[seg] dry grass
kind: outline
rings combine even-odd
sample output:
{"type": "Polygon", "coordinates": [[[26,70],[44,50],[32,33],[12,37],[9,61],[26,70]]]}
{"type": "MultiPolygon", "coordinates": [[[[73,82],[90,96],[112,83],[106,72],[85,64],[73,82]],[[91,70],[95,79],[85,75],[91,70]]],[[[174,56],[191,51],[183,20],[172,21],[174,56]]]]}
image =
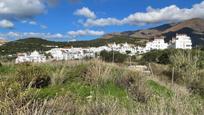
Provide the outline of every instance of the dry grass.
{"type": "MultiPolygon", "coordinates": [[[[144,74],[134,71],[129,70],[124,66],[106,63],[98,60],[94,60],[90,61],[77,61],[59,62],[55,62],[44,64],[35,64],[30,66],[41,66],[45,72],[46,70],[51,79],[51,83],[48,87],[39,89],[31,88],[21,89],[21,83],[15,81],[16,72],[9,74],[5,73],[4,76],[10,76],[7,78],[1,79],[0,84],[0,114],[27,115],[43,115],[47,114],[54,115],[59,115],[63,114],[76,115],[133,115],[137,114],[146,115],[161,115],[165,114],[172,115],[202,115],[204,112],[204,100],[199,96],[192,93],[183,85],[175,84],[177,83],[171,84],[170,80],[161,79],[160,75],[165,76],[163,72],[168,70],[168,67],[159,65],[154,65],[153,70],[155,76],[145,76],[144,74]],[[40,91],[49,95],[56,91],[58,94],[51,98],[37,98],[40,91]],[[81,85],[74,86],[76,82],[81,85]],[[155,84],[150,84],[149,81],[151,81],[155,84]],[[172,95],[167,95],[170,91],[172,95]],[[84,93],[88,93],[90,95],[84,95],[84,93]],[[62,95],[59,94],[63,91],[62,95]]],[[[21,65],[17,65],[14,67],[21,67],[21,65]]],[[[15,66],[11,64],[10,66],[15,66]]]]}

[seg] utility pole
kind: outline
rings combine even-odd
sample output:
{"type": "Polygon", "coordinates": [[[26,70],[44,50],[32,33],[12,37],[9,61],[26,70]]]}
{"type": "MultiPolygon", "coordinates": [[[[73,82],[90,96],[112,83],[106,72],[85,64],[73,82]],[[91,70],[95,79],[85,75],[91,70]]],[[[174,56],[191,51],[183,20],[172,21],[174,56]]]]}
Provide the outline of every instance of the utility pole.
{"type": "Polygon", "coordinates": [[[171,84],[173,87],[174,81],[174,66],[172,69],[172,77],[171,84]]]}
{"type": "Polygon", "coordinates": [[[112,63],[114,63],[114,51],[112,47],[112,57],[113,55],[112,59],[112,63]]]}

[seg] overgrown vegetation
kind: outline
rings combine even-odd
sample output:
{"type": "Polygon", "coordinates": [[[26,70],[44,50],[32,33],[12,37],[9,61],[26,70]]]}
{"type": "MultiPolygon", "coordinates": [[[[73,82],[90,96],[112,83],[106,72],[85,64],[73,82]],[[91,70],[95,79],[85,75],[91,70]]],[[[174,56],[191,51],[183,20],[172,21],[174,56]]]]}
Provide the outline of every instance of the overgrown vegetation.
{"type": "MultiPolygon", "coordinates": [[[[0,67],[0,114],[14,114],[18,115],[27,114],[36,114],[40,115],[47,114],[85,114],[89,115],[91,114],[95,115],[106,114],[117,114],[121,115],[128,114],[184,114],[182,115],[191,114],[199,115],[203,113],[204,101],[202,97],[203,95],[203,77],[199,77],[199,80],[193,80],[184,85],[176,82],[173,84],[167,80],[162,79],[156,76],[167,76],[163,70],[159,68],[155,71],[158,66],[153,67],[154,76],[148,76],[138,71],[130,70],[124,65],[120,66],[103,62],[98,60],[93,60],[89,61],[78,61],[56,62],[41,64],[35,64],[29,63],[17,65],[10,63],[3,63],[0,67]]],[[[172,60],[177,59],[178,54],[176,54],[171,57],[171,63],[178,64],[172,60]]],[[[183,78],[190,77],[186,74],[183,74],[183,78]]],[[[186,71],[182,67],[180,71],[186,71]]],[[[203,75],[201,71],[197,75],[203,75]]],[[[171,68],[177,66],[167,66],[171,68]]],[[[193,72],[195,70],[191,68],[193,72]]],[[[169,69],[165,70],[169,72],[169,69]]]]}
{"type": "Polygon", "coordinates": [[[100,53],[100,57],[103,58],[101,59],[107,62],[109,62],[122,63],[126,61],[129,56],[126,54],[121,54],[120,52],[114,51],[109,52],[104,50],[105,51],[101,51],[100,53]]]}
{"type": "Polygon", "coordinates": [[[183,53],[181,54],[180,54],[178,58],[182,58],[183,55],[187,60],[187,58],[185,56],[190,55],[191,55],[191,58],[196,59],[197,62],[196,63],[197,65],[196,66],[200,68],[203,68],[204,66],[204,52],[203,50],[195,49],[190,50],[174,49],[168,49],[164,50],[156,50],[143,54],[143,59],[142,57],[141,62],[146,63],[151,63],[168,64],[172,64],[172,62],[171,57],[173,56],[177,56],[174,54],[183,53]]]}

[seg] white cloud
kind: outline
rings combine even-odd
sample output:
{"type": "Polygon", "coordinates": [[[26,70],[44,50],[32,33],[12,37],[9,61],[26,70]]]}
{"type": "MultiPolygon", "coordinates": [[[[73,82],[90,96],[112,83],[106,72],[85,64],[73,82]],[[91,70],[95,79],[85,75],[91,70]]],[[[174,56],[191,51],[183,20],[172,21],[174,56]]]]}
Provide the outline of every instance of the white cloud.
{"type": "Polygon", "coordinates": [[[68,35],[73,37],[82,36],[100,36],[105,34],[105,32],[103,31],[99,31],[89,30],[88,29],[84,30],[70,31],[69,30],[68,35]]]}
{"type": "Polygon", "coordinates": [[[172,22],[185,20],[193,18],[204,18],[204,1],[199,4],[193,5],[193,7],[189,9],[185,8],[182,9],[176,6],[177,5],[173,5],[160,9],[156,9],[149,7],[147,8],[147,12],[145,13],[138,13],[132,14],[122,20],[124,22],[122,23],[132,24],[145,23],[150,23],[167,22],[172,22]]]}
{"type": "Polygon", "coordinates": [[[8,28],[6,29],[10,28],[13,28],[14,26],[14,25],[11,21],[7,20],[3,19],[5,20],[1,20],[0,23],[0,28],[8,28]]]}
{"type": "Polygon", "coordinates": [[[21,23],[23,23],[23,24],[27,23],[27,20],[22,20],[21,23]]]}
{"type": "Polygon", "coordinates": [[[106,33],[102,31],[86,30],[78,30],[76,31],[70,31],[64,34],[60,33],[49,33],[33,32],[12,32],[12,31],[5,33],[0,33],[0,38],[4,38],[8,40],[14,40],[28,38],[33,37],[47,39],[62,39],[73,40],[73,38],[80,36],[98,36],[103,35],[106,33]]]}
{"type": "Polygon", "coordinates": [[[36,16],[41,14],[45,12],[46,10],[45,0],[0,0],[0,16],[1,24],[1,28],[11,28],[15,25],[10,21],[7,20],[24,20],[21,22],[24,23],[28,23],[33,25],[37,25],[38,24],[34,21],[29,21],[31,22],[25,21],[28,19],[32,19],[36,16]],[[7,19],[5,20],[2,19],[7,19]]]}
{"type": "Polygon", "coordinates": [[[119,20],[115,18],[102,18],[100,19],[87,19],[87,20],[84,24],[84,26],[101,26],[116,25],[122,25],[122,22],[119,20]]]}
{"type": "Polygon", "coordinates": [[[127,24],[132,25],[138,25],[151,23],[168,22],[173,22],[185,20],[195,18],[204,18],[204,1],[200,3],[193,5],[192,8],[180,8],[175,5],[173,5],[159,9],[155,9],[151,7],[148,7],[146,12],[137,12],[126,17],[122,19],[110,18],[92,19],[87,19],[87,20],[84,24],[84,26],[99,26],[118,25],[123,25],[127,24]]]}
{"type": "Polygon", "coordinates": [[[39,26],[43,29],[47,29],[48,27],[45,25],[41,25],[39,26]]]}
{"type": "Polygon", "coordinates": [[[37,25],[37,22],[35,21],[30,21],[29,24],[33,25],[37,25]]]}
{"type": "Polygon", "coordinates": [[[59,33],[52,34],[50,33],[42,33],[28,32],[24,32],[26,33],[21,33],[21,36],[23,36],[23,38],[34,37],[38,37],[42,38],[51,39],[55,38],[58,39],[66,37],[65,36],[59,33]]]}
{"type": "Polygon", "coordinates": [[[79,9],[74,12],[74,15],[83,16],[88,18],[92,18],[92,19],[96,18],[96,17],[95,13],[88,8],[86,7],[82,7],[84,8],[79,9]]]}
{"type": "Polygon", "coordinates": [[[31,18],[44,12],[45,12],[45,5],[43,1],[44,0],[0,0],[0,15],[1,17],[12,18],[31,18]]]}
{"type": "Polygon", "coordinates": [[[38,26],[42,29],[47,29],[48,27],[47,26],[43,24],[39,24],[39,23],[33,20],[32,21],[26,20],[22,20],[21,23],[26,24],[34,25],[38,26]]]}
{"type": "Polygon", "coordinates": [[[6,38],[9,39],[19,39],[32,37],[36,37],[48,39],[58,39],[67,38],[67,35],[66,35],[59,33],[45,33],[31,32],[10,32],[6,33],[0,33],[0,37],[6,38]]]}

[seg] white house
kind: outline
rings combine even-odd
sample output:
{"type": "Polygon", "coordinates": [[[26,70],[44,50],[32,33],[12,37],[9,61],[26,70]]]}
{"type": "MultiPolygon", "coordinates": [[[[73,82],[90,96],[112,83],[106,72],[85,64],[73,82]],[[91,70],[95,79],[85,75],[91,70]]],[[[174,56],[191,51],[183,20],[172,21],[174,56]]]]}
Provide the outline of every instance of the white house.
{"type": "Polygon", "coordinates": [[[52,55],[50,56],[54,57],[52,58],[58,61],[60,60],[64,60],[62,59],[64,58],[62,48],[54,48],[50,50],[45,53],[52,55]]]}
{"type": "Polygon", "coordinates": [[[123,54],[127,54],[128,51],[130,53],[127,55],[135,55],[133,54],[137,53],[137,49],[133,44],[129,44],[126,42],[127,43],[117,44],[115,43],[107,45],[109,46],[109,50],[106,51],[113,51],[111,50],[116,51],[117,51],[123,54]]]}
{"type": "Polygon", "coordinates": [[[136,49],[136,53],[138,54],[142,54],[147,52],[146,48],[144,47],[137,46],[136,49]]]}
{"type": "Polygon", "coordinates": [[[27,54],[25,53],[19,53],[18,52],[17,57],[15,61],[15,63],[19,63],[28,62],[30,60],[27,58],[27,54]]]}
{"type": "Polygon", "coordinates": [[[17,59],[16,57],[15,63],[19,63],[30,62],[41,63],[46,62],[46,56],[45,56],[41,54],[38,53],[40,52],[35,51],[33,52],[29,55],[25,53],[21,53],[17,54],[17,59]]]}
{"type": "Polygon", "coordinates": [[[179,49],[192,49],[192,42],[190,37],[185,34],[177,34],[176,37],[176,39],[173,44],[172,44],[174,48],[179,49]]]}
{"type": "Polygon", "coordinates": [[[147,52],[153,50],[163,50],[168,48],[168,43],[165,43],[164,39],[154,39],[153,41],[146,43],[146,47],[145,47],[147,52]]]}
{"type": "Polygon", "coordinates": [[[45,53],[50,53],[54,60],[58,60],[56,61],[63,60],[73,60],[87,58],[94,58],[95,56],[95,52],[99,51],[94,49],[96,48],[75,48],[71,47],[73,48],[55,48],[48,51],[45,53]]]}

